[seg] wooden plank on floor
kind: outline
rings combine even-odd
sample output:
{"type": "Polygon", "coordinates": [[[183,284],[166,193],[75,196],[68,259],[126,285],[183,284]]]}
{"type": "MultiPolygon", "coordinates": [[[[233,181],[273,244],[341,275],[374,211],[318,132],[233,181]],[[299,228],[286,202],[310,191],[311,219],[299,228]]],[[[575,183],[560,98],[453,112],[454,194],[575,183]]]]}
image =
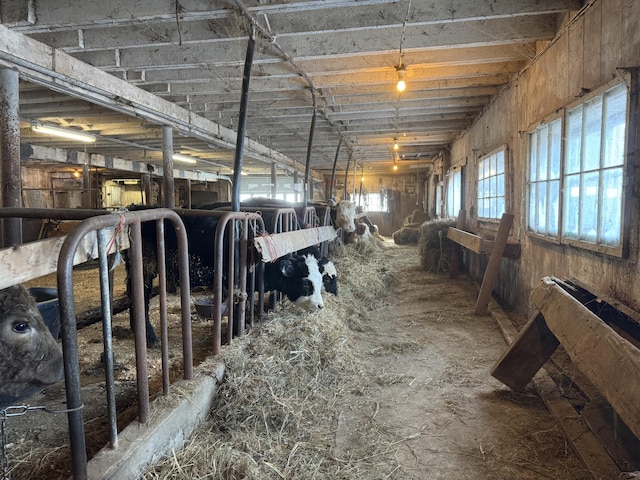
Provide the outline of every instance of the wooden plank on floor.
{"type": "Polygon", "coordinates": [[[541,313],[536,312],[520,331],[515,339],[495,364],[490,373],[495,378],[516,391],[523,391],[527,385],[553,353],[559,345],[559,341],[548,328],[541,313]]]}
{"type": "MultiPolygon", "coordinates": [[[[564,397],[555,383],[543,366],[532,380],[532,384],[559,425],[571,445],[596,480],[607,480],[619,478],[621,471],[592,433],[582,421],[580,417],[569,401],[564,397]]],[[[496,301],[492,299],[488,310],[497,323],[503,335],[508,343],[514,342],[518,334],[514,325],[496,301]]]]}
{"type": "Polygon", "coordinates": [[[531,300],[542,313],[548,326],[563,346],[575,364],[599,390],[635,435],[640,438],[640,350],[619,335],[598,317],[581,304],[549,278],[545,276],[531,293],[531,300]]]}

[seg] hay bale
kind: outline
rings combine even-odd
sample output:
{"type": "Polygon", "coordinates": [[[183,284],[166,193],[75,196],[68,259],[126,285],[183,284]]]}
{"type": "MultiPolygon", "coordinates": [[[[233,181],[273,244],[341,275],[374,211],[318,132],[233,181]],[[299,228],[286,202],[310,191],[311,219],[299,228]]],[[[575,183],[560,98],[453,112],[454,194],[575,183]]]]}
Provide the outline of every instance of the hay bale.
{"type": "Polygon", "coordinates": [[[429,220],[429,214],[422,211],[418,209],[414,209],[410,215],[405,218],[404,225],[411,224],[421,224],[429,220]]]}
{"type": "Polygon", "coordinates": [[[419,245],[422,266],[425,270],[438,272],[443,271],[448,271],[449,264],[455,243],[448,239],[447,235],[449,227],[455,227],[457,221],[453,220],[434,220],[423,223],[420,228],[419,245]],[[441,239],[442,241],[442,250],[441,247],[441,239]]]}
{"type": "Polygon", "coordinates": [[[392,237],[395,243],[399,245],[412,244],[417,244],[419,240],[420,236],[420,227],[414,224],[410,225],[405,225],[399,230],[393,233],[392,237]]]}

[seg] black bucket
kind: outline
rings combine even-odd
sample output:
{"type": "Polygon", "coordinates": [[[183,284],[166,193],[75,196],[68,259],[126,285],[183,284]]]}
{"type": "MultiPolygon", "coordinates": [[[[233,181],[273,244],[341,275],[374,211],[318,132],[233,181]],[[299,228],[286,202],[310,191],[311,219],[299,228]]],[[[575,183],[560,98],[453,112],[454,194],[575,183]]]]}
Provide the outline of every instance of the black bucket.
{"type": "Polygon", "coordinates": [[[56,288],[42,287],[34,287],[28,289],[30,294],[35,300],[38,308],[43,318],[46,325],[55,339],[58,339],[60,328],[60,321],[59,310],[58,293],[56,288]]]}

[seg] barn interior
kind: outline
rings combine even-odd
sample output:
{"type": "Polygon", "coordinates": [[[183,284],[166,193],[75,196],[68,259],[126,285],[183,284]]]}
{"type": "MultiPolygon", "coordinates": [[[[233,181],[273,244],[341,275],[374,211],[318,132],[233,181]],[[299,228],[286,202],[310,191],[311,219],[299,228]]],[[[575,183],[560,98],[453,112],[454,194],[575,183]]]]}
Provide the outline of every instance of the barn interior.
{"type": "MultiPolygon", "coordinates": [[[[495,364],[485,376],[513,391],[530,390],[534,375],[547,409],[559,425],[581,468],[558,477],[540,467],[511,478],[638,478],[640,422],[640,308],[636,296],[639,278],[638,137],[640,41],[640,3],[633,0],[434,1],[430,0],[164,0],[87,2],[76,0],[3,0],[0,4],[0,211],[2,288],[21,282],[42,283],[38,265],[53,254],[43,241],[72,233],[80,220],[121,212],[136,203],[189,211],[210,202],[241,202],[258,196],[305,206],[352,202],[377,228],[388,256],[401,264],[405,254],[421,265],[421,248],[435,225],[435,263],[425,267],[454,291],[459,271],[474,297],[469,307],[489,331],[497,323],[509,345],[495,347],[495,364]],[[557,410],[561,392],[539,374],[558,351],[567,356],[563,378],[579,377],[600,408],[557,410]],[[500,308],[518,320],[500,318],[500,308]]],[[[386,472],[389,478],[484,478],[469,471],[428,470],[386,472]]],[[[87,478],[86,459],[74,457],[73,478],[87,478]]],[[[286,474],[276,462],[274,478],[311,478],[286,474]]],[[[422,310],[431,308],[411,297],[422,310]]],[[[415,274],[415,282],[432,282],[415,274]]]]}

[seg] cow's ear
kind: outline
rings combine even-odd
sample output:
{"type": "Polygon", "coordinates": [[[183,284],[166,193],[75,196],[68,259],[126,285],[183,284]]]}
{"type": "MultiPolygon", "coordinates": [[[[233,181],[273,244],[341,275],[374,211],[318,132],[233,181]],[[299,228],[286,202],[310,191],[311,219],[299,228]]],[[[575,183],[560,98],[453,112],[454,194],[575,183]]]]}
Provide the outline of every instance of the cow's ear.
{"type": "Polygon", "coordinates": [[[291,278],[294,274],[295,268],[292,261],[289,259],[283,259],[280,263],[279,267],[280,271],[284,277],[291,278]]]}

